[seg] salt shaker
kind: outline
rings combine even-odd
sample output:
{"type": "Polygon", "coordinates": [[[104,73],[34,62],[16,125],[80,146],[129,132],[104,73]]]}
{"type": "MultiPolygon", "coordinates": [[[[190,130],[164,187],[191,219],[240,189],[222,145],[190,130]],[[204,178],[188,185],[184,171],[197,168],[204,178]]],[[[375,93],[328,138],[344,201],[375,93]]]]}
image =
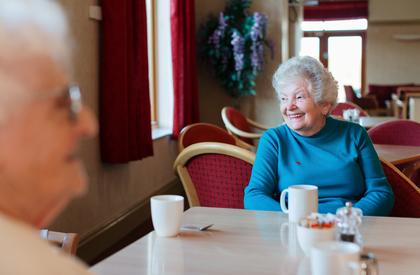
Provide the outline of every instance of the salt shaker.
{"type": "Polygon", "coordinates": [[[362,237],[360,233],[359,227],[362,221],[362,210],[358,208],[354,208],[351,202],[346,202],[345,207],[340,208],[336,210],[337,222],[337,227],[338,239],[342,241],[354,242],[355,243],[362,247],[362,237]]]}

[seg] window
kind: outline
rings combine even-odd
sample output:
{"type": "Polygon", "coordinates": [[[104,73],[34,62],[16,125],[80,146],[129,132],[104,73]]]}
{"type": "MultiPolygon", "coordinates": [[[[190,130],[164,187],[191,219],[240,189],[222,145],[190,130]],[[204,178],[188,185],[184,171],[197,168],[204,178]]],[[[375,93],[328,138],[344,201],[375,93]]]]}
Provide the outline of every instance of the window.
{"type": "Polygon", "coordinates": [[[357,19],[353,20],[341,20],[319,21],[306,21],[302,22],[302,30],[305,31],[326,31],[349,30],[367,30],[368,23],[367,19],[357,19]]]}
{"type": "Polygon", "coordinates": [[[313,21],[304,21],[301,26],[305,36],[302,39],[300,55],[307,55],[315,57],[323,63],[331,72],[339,83],[339,89],[338,102],[345,101],[344,85],[351,85],[355,90],[361,94],[365,83],[365,38],[367,26],[367,19],[358,19],[356,20],[313,21]]]}
{"type": "Polygon", "coordinates": [[[152,121],[152,125],[156,128],[163,128],[172,129],[173,109],[173,90],[172,69],[171,46],[170,10],[170,5],[169,0],[160,1],[146,0],[147,14],[148,34],[149,81],[152,121]]]}

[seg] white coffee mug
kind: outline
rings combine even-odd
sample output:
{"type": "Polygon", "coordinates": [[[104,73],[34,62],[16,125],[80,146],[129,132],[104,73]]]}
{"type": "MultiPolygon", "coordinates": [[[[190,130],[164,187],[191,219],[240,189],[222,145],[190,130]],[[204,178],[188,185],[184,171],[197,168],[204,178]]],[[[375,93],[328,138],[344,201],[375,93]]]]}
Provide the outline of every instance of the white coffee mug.
{"type": "Polygon", "coordinates": [[[159,195],[151,198],[151,210],[153,226],[157,235],[164,237],[171,237],[176,236],[179,232],[181,224],[184,208],[184,199],[182,196],[174,195],[159,195]]]}
{"type": "Polygon", "coordinates": [[[310,256],[312,275],[351,275],[360,274],[360,267],[359,263],[360,257],[360,247],[354,243],[334,241],[332,242],[325,242],[316,244],[312,247],[310,256]]]}
{"type": "Polygon", "coordinates": [[[314,212],[318,212],[318,187],[313,185],[294,185],[289,187],[281,192],[280,201],[281,210],[289,215],[289,222],[299,222],[303,218],[314,212]],[[288,193],[288,207],[286,207],[286,196],[288,193]]]}

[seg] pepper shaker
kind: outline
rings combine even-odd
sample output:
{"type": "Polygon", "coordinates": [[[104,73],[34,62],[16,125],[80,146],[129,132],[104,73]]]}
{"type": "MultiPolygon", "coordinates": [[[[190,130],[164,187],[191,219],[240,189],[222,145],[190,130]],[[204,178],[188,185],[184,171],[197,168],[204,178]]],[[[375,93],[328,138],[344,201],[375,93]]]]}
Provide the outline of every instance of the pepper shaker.
{"type": "Polygon", "coordinates": [[[339,240],[344,241],[353,242],[357,244],[361,247],[362,245],[362,237],[359,228],[362,222],[362,218],[363,214],[361,209],[353,207],[352,202],[346,202],[345,207],[339,208],[336,213],[337,219],[337,231],[339,240]]]}

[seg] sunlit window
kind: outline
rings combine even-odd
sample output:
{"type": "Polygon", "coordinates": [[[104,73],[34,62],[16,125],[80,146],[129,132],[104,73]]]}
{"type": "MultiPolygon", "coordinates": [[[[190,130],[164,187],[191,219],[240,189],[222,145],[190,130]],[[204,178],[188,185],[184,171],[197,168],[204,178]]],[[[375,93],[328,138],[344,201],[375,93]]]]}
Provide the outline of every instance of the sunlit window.
{"type": "Polygon", "coordinates": [[[173,92],[172,69],[171,44],[170,27],[170,9],[169,0],[165,1],[146,0],[148,27],[148,39],[149,77],[152,125],[156,128],[164,128],[171,129],[173,116],[173,92]]]}
{"type": "Polygon", "coordinates": [[[367,19],[355,19],[353,20],[343,20],[321,21],[306,21],[302,22],[302,30],[305,31],[326,31],[349,30],[366,30],[368,26],[368,23],[367,19]]]}
{"type": "Polygon", "coordinates": [[[314,57],[314,58],[319,60],[320,44],[320,39],[317,37],[303,37],[302,40],[300,52],[300,56],[309,56],[314,57]]]}

